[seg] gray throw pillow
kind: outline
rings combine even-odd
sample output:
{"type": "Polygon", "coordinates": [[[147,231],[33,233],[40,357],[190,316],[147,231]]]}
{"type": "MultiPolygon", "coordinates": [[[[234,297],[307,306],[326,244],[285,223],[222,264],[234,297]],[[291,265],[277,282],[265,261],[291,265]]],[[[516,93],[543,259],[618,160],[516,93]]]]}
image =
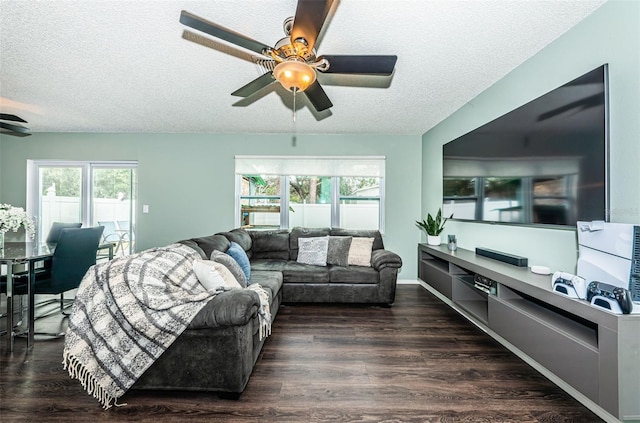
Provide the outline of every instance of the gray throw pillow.
{"type": "Polygon", "coordinates": [[[327,264],[339,266],[348,266],[348,258],[350,246],[351,246],[352,238],[351,236],[330,236],[329,238],[327,258],[327,264]]]}
{"type": "Polygon", "coordinates": [[[319,237],[301,238],[298,240],[299,248],[297,260],[298,263],[321,266],[327,266],[327,257],[329,236],[319,237]]]}
{"type": "Polygon", "coordinates": [[[229,269],[238,282],[243,288],[247,286],[247,280],[245,275],[242,269],[235,259],[229,255],[218,250],[214,250],[211,255],[210,259],[215,262],[217,262],[222,264],[229,269]]]}

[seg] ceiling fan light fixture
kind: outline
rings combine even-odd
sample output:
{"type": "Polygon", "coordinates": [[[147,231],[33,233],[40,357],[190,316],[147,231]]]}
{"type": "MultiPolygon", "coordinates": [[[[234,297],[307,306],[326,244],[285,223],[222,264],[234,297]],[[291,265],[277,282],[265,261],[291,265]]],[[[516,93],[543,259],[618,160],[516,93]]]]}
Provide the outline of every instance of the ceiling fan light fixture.
{"type": "Polygon", "coordinates": [[[294,91],[294,89],[299,92],[303,91],[316,81],[316,71],[309,65],[300,61],[290,60],[281,62],[274,68],[273,73],[276,80],[285,88],[290,91],[294,91]]]}

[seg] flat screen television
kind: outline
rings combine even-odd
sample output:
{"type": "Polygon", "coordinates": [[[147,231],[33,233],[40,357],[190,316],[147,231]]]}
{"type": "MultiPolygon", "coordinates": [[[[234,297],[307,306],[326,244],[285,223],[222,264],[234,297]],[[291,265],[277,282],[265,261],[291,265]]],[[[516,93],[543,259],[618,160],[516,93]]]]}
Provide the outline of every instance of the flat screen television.
{"type": "Polygon", "coordinates": [[[608,220],[608,134],[607,65],[603,65],[464,135],[443,145],[443,213],[446,217],[453,213],[455,219],[509,224],[576,226],[577,221],[608,220]]]}

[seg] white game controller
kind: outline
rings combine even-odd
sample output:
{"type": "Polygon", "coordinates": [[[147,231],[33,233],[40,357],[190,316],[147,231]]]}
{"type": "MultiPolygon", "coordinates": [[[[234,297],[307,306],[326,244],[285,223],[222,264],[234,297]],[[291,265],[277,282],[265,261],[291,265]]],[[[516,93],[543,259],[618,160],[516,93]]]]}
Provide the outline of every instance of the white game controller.
{"type": "Polygon", "coordinates": [[[568,296],[572,298],[585,299],[587,298],[587,285],[584,278],[566,272],[556,271],[552,277],[552,284],[553,290],[560,293],[568,296]]]}

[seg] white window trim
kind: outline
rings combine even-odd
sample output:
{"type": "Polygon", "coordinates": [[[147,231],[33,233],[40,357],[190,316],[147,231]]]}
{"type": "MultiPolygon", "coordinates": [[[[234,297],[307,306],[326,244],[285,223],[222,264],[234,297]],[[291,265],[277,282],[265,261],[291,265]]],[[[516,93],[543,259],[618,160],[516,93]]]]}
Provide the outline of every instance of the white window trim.
{"type": "MultiPolygon", "coordinates": [[[[38,190],[39,182],[39,169],[41,166],[52,167],[78,167],[82,169],[82,179],[81,196],[84,200],[81,205],[81,219],[84,227],[90,225],[92,221],[91,199],[93,194],[91,185],[89,182],[92,169],[97,168],[138,168],[138,161],[81,161],[59,160],[27,160],[27,213],[32,216],[40,216],[39,194],[38,190]]],[[[137,194],[138,190],[136,185],[133,189],[137,194]]],[[[132,222],[133,216],[129,216],[132,222]]],[[[38,220],[37,225],[41,224],[38,220]]]]}
{"type": "Polygon", "coordinates": [[[384,234],[385,210],[385,178],[386,158],[382,156],[260,156],[238,155],[235,159],[235,227],[241,227],[241,188],[243,175],[278,175],[282,178],[281,182],[280,205],[280,228],[289,230],[289,217],[290,193],[288,189],[290,176],[331,176],[332,191],[331,210],[331,227],[340,227],[340,200],[339,183],[340,177],[378,177],[380,182],[378,224],[379,231],[384,234]],[[354,166],[355,161],[358,165],[354,166]]]}

